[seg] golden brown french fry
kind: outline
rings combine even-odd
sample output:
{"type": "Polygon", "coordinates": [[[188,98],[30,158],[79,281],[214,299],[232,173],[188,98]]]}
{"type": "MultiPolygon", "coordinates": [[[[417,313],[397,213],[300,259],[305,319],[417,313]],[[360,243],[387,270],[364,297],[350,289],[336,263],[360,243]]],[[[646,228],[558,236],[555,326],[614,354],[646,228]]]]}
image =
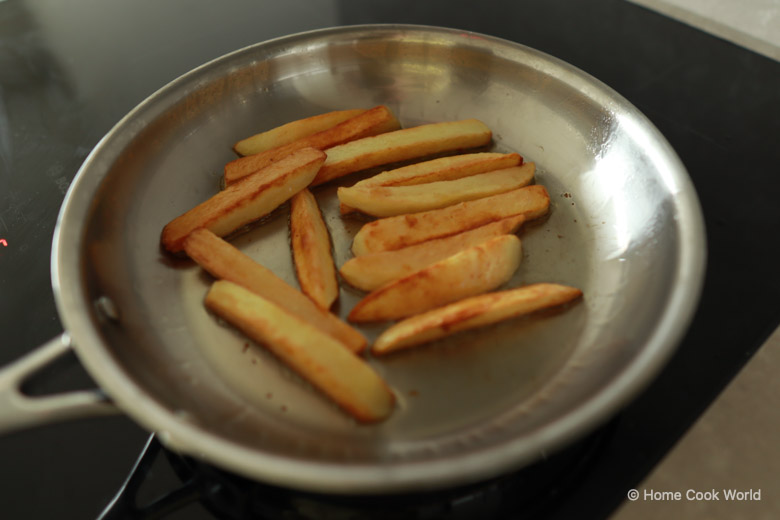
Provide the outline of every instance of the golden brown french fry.
{"type": "Polygon", "coordinates": [[[324,150],[354,140],[398,129],[400,124],[388,108],[384,106],[377,106],[330,128],[281,146],[260,153],[239,158],[226,164],[224,170],[224,177],[225,185],[229,186],[238,180],[285,157],[298,149],[309,147],[324,150]]]}
{"type": "Polygon", "coordinates": [[[458,179],[476,174],[523,165],[523,157],[516,153],[479,152],[442,157],[417,163],[383,172],[358,182],[353,186],[358,187],[399,186],[408,186],[433,182],[458,179]]]}
{"type": "Polygon", "coordinates": [[[205,305],[213,312],[236,327],[253,340],[264,345],[280,359],[358,420],[364,422],[378,422],[389,416],[394,406],[394,395],[382,379],[367,362],[351,353],[340,343],[303,320],[264,298],[236,284],[226,281],[217,281],[212,285],[205,299],[205,305]]]}
{"type": "Polygon", "coordinates": [[[296,152],[218,193],[170,222],[163,229],[161,239],[163,245],[169,252],[180,252],[186,235],[199,228],[207,228],[219,236],[224,236],[268,214],[310,183],[325,159],[324,152],[311,148],[304,148],[296,152]]]}
{"type": "Polygon", "coordinates": [[[359,230],[353,240],[352,251],[355,256],[403,248],[428,240],[445,237],[475,228],[497,220],[519,215],[526,217],[526,221],[539,217],[547,213],[549,206],[549,195],[542,185],[532,185],[497,195],[460,203],[443,208],[418,213],[382,218],[366,224],[359,230]]]}
{"type": "Polygon", "coordinates": [[[302,291],[318,305],[324,309],[329,309],[339,295],[339,289],[335,266],[331,252],[331,244],[328,230],[323,220],[316,199],[308,189],[304,189],[291,199],[291,213],[290,222],[292,251],[297,275],[302,291]]]}
{"type": "Polygon", "coordinates": [[[348,316],[348,321],[361,322],[392,320],[414,315],[458,300],[494,289],[509,280],[518,267],[522,257],[520,240],[514,235],[503,235],[488,240],[483,243],[461,251],[449,257],[401,279],[391,282],[370,293],[356,304],[348,316]]]}
{"type": "Polygon", "coordinates": [[[448,180],[408,186],[370,187],[340,187],[337,191],[339,201],[343,204],[373,216],[384,217],[414,213],[446,207],[457,203],[481,198],[507,192],[528,185],[534,178],[535,166],[533,162],[522,165],[478,174],[453,180],[448,180]]]}
{"type": "Polygon", "coordinates": [[[340,342],[353,352],[359,353],[365,348],[367,341],[362,334],[336,316],[319,307],[308,297],[276,276],[273,272],[243,253],[232,245],[205,229],[200,229],[191,233],[184,242],[184,252],[215,278],[227,280],[242,286],[282,307],[340,342]]]}
{"type": "MultiPolygon", "coordinates": [[[[522,165],[524,160],[518,153],[512,153],[479,152],[442,157],[406,166],[383,172],[358,182],[352,187],[403,186],[408,186],[433,182],[458,179],[472,175],[522,165]]],[[[355,210],[342,203],[340,209],[343,215],[355,210]]]]}
{"type": "Polygon", "coordinates": [[[325,113],[290,122],[243,139],[234,144],[233,148],[236,153],[243,156],[255,154],[277,147],[285,145],[297,140],[328,129],[346,120],[356,116],[366,111],[366,109],[349,109],[325,113]]]}
{"type": "Polygon", "coordinates": [[[475,119],[427,124],[363,138],[333,147],[328,149],[328,158],[312,184],[317,185],[348,174],[377,166],[423,157],[439,153],[478,147],[488,145],[492,138],[492,131],[483,123],[475,119]]]}
{"type": "Polygon", "coordinates": [[[521,226],[526,218],[521,215],[500,220],[460,233],[443,238],[431,240],[400,249],[364,255],[353,258],[344,263],[339,271],[345,281],[362,290],[371,291],[390,282],[407,276],[467,248],[480,244],[493,237],[513,233],[521,226]]]}
{"type": "Polygon", "coordinates": [[[457,332],[493,324],[503,320],[562,305],[573,301],[582,296],[582,292],[578,289],[563,285],[547,283],[539,283],[518,288],[475,296],[404,320],[390,327],[378,337],[372,346],[372,353],[379,355],[418,345],[448,336],[457,332]]]}

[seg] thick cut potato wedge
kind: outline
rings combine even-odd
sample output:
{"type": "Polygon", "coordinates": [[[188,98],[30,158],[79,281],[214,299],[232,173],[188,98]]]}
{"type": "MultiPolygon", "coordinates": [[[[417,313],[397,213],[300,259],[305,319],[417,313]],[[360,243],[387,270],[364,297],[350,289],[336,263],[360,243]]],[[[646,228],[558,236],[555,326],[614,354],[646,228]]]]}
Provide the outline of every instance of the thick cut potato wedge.
{"type": "Polygon", "coordinates": [[[304,148],[259,172],[231,186],[173,220],[164,227],[161,237],[162,244],[169,252],[178,252],[182,250],[184,238],[197,228],[207,228],[219,236],[224,236],[268,214],[309,184],[326,158],[324,152],[311,148],[304,148]]]}
{"type": "Polygon", "coordinates": [[[433,182],[458,179],[476,174],[523,165],[523,157],[516,153],[479,152],[442,157],[421,162],[383,172],[358,182],[353,186],[358,187],[399,186],[408,186],[433,182]]]}
{"type": "Polygon", "coordinates": [[[549,208],[549,195],[542,185],[532,185],[497,195],[460,203],[443,208],[417,213],[383,218],[366,224],[359,230],[353,240],[352,251],[355,256],[404,248],[419,243],[460,233],[508,217],[522,215],[528,221],[546,214],[549,208]]]}
{"type": "Polygon", "coordinates": [[[302,291],[319,306],[324,309],[329,309],[339,295],[339,289],[335,266],[331,252],[331,244],[328,230],[323,220],[316,199],[308,189],[304,189],[291,199],[291,213],[290,222],[292,251],[297,275],[302,291]]]}
{"type": "Polygon", "coordinates": [[[227,280],[242,286],[280,306],[340,342],[348,349],[356,353],[362,352],[368,343],[362,334],[336,316],[319,307],[309,298],[301,292],[288,284],[268,269],[255,261],[224,240],[205,229],[199,229],[190,234],[184,242],[184,251],[206,271],[216,278],[227,280]]]}
{"type": "Polygon", "coordinates": [[[464,298],[492,290],[509,280],[518,267],[522,257],[520,239],[514,235],[504,235],[490,239],[479,245],[468,248],[408,276],[389,283],[370,293],[356,304],[348,316],[348,321],[359,322],[380,321],[397,319],[421,313],[464,298]]]}
{"type": "Polygon", "coordinates": [[[513,233],[521,226],[525,219],[522,215],[496,221],[477,228],[447,237],[428,241],[401,249],[364,255],[347,260],[339,271],[345,281],[362,290],[371,291],[393,281],[409,275],[470,247],[480,244],[493,237],[513,233]]]}
{"type": "Polygon", "coordinates": [[[474,119],[460,121],[436,123],[398,130],[353,141],[328,149],[328,159],[312,184],[317,185],[348,174],[377,166],[423,157],[439,153],[478,147],[488,145],[492,138],[492,132],[483,122],[474,119]]]}
{"type": "Polygon", "coordinates": [[[234,144],[233,148],[235,152],[242,156],[260,153],[273,148],[285,145],[297,140],[328,129],[346,120],[356,116],[366,111],[365,109],[349,109],[329,112],[290,122],[241,140],[234,144]]]}
{"type": "Polygon", "coordinates": [[[227,281],[216,281],[205,297],[205,305],[214,313],[236,327],[253,340],[264,345],[280,359],[358,420],[364,422],[378,422],[389,416],[394,408],[394,395],[387,385],[368,363],[351,353],[340,343],[303,320],[264,298],[240,286],[227,281]]]}
{"type": "Polygon", "coordinates": [[[522,166],[512,167],[474,175],[454,180],[448,180],[408,186],[370,187],[340,187],[337,192],[340,203],[354,208],[362,212],[373,216],[384,217],[414,213],[446,207],[457,203],[481,198],[507,192],[527,185],[534,179],[535,163],[527,163],[522,166]]]}
{"type": "Polygon", "coordinates": [[[400,125],[395,117],[386,106],[377,106],[330,128],[279,147],[274,148],[260,153],[236,159],[226,164],[224,170],[224,177],[225,185],[229,186],[238,180],[285,157],[296,150],[308,147],[324,150],[354,140],[398,129],[400,125]]]}
{"type": "Polygon", "coordinates": [[[493,324],[500,321],[572,302],[583,295],[579,289],[563,285],[547,283],[540,283],[514,289],[475,296],[404,320],[390,327],[380,335],[372,346],[372,353],[379,355],[418,345],[445,337],[457,332],[493,324]]]}
{"type": "MultiPolygon", "coordinates": [[[[458,179],[472,175],[522,165],[523,157],[516,153],[509,153],[479,152],[438,158],[383,172],[358,182],[352,187],[406,186],[458,179]]],[[[342,203],[340,207],[341,214],[346,214],[355,210],[342,203]]]]}

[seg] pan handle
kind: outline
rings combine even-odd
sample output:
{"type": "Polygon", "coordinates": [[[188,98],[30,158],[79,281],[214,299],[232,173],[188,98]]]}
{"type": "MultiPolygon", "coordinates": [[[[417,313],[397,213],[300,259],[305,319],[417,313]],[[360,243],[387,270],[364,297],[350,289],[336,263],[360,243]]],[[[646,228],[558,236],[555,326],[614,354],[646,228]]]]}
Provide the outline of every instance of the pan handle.
{"type": "Polygon", "coordinates": [[[9,433],[14,431],[68,419],[120,413],[101,390],[82,390],[47,396],[34,397],[26,395],[21,391],[22,384],[32,375],[72,349],[71,338],[67,333],[63,333],[9,365],[0,369],[0,434],[9,433]]]}

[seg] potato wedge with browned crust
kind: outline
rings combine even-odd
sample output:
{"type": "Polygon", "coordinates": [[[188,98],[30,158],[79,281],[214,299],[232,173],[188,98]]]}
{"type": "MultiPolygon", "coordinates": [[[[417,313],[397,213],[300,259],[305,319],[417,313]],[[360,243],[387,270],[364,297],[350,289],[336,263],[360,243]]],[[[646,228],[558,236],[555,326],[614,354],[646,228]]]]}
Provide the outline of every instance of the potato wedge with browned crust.
{"type": "Polygon", "coordinates": [[[421,212],[445,207],[462,202],[504,193],[527,185],[534,179],[535,163],[527,163],[523,165],[473,175],[453,180],[447,180],[409,186],[347,187],[340,187],[337,192],[340,203],[372,216],[385,217],[421,212]]]}
{"type": "MultiPolygon", "coordinates": [[[[457,179],[481,173],[523,165],[523,158],[518,153],[512,153],[479,152],[442,157],[421,162],[383,172],[358,182],[352,187],[407,186],[457,179]]],[[[354,209],[342,203],[339,208],[342,214],[351,213],[354,209]]]]}
{"type": "Polygon", "coordinates": [[[532,185],[489,197],[464,202],[443,208],[418,213],[382,218],[366,224],[360,229],[353,239],[352,250],[355,256],[404,248],[419,243],[460,233],[508,217],[522,215],[528,221],[546,214],[549,208],[549,195],[542,185],[532,185]]]}
{"type": "Polygon", "coordinates": [[[255,341],[266,347],[285,363],[355,418],[362,422],[378,422],[389,416],[394,407],[395,397],[387,385],[370,365],[344,348],[342,344],[297,316],[291,314],[272,302],[236,284],[226,281],[217,281],[212,286],[205,299],[206,307],[255,341]]]}
{"type": "Polygon", "coordinates": [[[483,123],[475,118],[461,121],[434,123],[398,130],[356,140],[328,149],[328,158],[312,184],[317,185],[351,173],[382,165],[423,157],[435,154],[484,146],[491,142],[493,132],[483,123]]]}
{"type": "Polygon", "coordinates": [[[290,225],[292,250],[297,277],[303,293],[323,309],[329,309],[339,295],[339,289],[335,266],[331,250],[331,243],[328,230],[324,222],[316,199],[308,189],[304,189],[291,199],[291,210],[290,225]]]}
{"type": "Polygon", "coordinates": [[[475,296],[411,317],[392,326],[383,332],[372,345],[372,353],[378,355],[385,354],[439,339],[461,331],[493,324],[503,320],[562,305],[574,301],[582,296],[582,292],[578,289],[564,285],[548,283],[539,283],[518,288],[475,296]]]}
{"type": "Polygon", "coordinates": [[[260,153],[239,158],[227,163],[224,168],[224,182],[227,187],[240,179],[285,157],[298,149],[309,147],[324,150],[353,140],[367,137],[398,129],[400,125],[390,110],[384,106],[377,106],[327,129],[284,145],[260,153]]]}
{"type": "Polygon", "coordinates": [[[476,174],[523,165],[523,157],[516,153],[478,152],[441,157],[421,162],[386,171],[360,181],[353,185],[356,187],[406,186],[458,179],[476,174]]]}
{"type": "Polygon", "coordinates": [[[324,152],[311,148],[303,148],[220,192],[168,223],[162,231],[161,240],[163,246],[170,252],[180,252],[186,235],[199,228],[207,228],[219,236],[224,236],[268,214],[310,183],[325,160],[324,152]]]}
{"type": "Polygon", "coordinates": [[[234,151],[242,156],[257,154],[273,148],[279,147],[328,129],[346,120],[356,116],[366,111],[366,109],[350,109],[329,112],[293,121],[260,133],[250,136],[235,143],[233,147],[234,151]]]}
{"type": "Polygon", "coordinates": [[[348,320],[355,322],[363,322],[393,320],[421,313],[457,300],[492,290],[509,280],[518,267],[522,257],[521,244],[519,238],[514,235],[502,235],[459,252],[410,275],[387,284],[370,293],[356,304],[348,316],[348,320]]]}
{"type": "Polygon", "coordinates": [[[449,237],[431,240],[400,249],[364,255],[353,258],[344,263],[339,271],[343,279],[353,286],[366,291],[371,291],[390,282],[407,276],[467,248],[480,244],[493,237],[513,233],[521,226],[525,219],[522,215],[499,220],[449,237]]]}
{"type": "Polygon", "coordinates": [[[184,251],[206,271],[216,278],[231,281],[273,302],[342,343],[352,352],[359,353],[365,348],[367,341],[363,335],[338,317],[315,304],[310,298],[278,277],[274,273],[245,254],[229,243],[205,229],[199,229],[190,234],[184,242],[184,251]]]}

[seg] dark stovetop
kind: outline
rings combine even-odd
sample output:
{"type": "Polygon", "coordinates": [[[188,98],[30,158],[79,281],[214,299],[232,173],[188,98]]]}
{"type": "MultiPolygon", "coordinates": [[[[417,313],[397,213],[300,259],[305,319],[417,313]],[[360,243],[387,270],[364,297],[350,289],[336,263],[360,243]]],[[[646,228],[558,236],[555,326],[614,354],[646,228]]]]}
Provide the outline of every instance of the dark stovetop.
{"type": "MultiPolygon", "coordinates": [[[[563,59],[607,83],[643,111],[670,141],[690,172],[704,208],[709,249],[708,269],[700,308],[676,355],[652,386],[610,424],[609,440],[590,464],[587,476],[561,496],[549,518],[605,518],[668,450],[780,322],[777,230],[780,223],[780,175],[780,64],[621,0],[575,1],[375,1],[357,0],[261,2],[224,1],[108,2],[73,0],[69,2],[8,0],[0,3],[0,366],[7,364],[61,332],[50,285],[49,257],[56,216],[67,187],[91,148],[127,111],[164,84],[196,66],[235,49],[278,36],[327,26],[391,22],[449,26],[488,34],[525,44],[563,59]]],[[[95,518],[119,488],[149,435],[124,416],[55,424],[0,438],[0,515],[4,518],[95,518]]],[[[40,392],[90,386],[90,379],[71,355],[28,384],[31,392],[40,392]]],[[[140,491],[142,501],[170,489],[179,481],[171,467],[157,463],[140,491]]],[[[170,518],[213,518],[203,507],[192,504],[170,518]]]]}

